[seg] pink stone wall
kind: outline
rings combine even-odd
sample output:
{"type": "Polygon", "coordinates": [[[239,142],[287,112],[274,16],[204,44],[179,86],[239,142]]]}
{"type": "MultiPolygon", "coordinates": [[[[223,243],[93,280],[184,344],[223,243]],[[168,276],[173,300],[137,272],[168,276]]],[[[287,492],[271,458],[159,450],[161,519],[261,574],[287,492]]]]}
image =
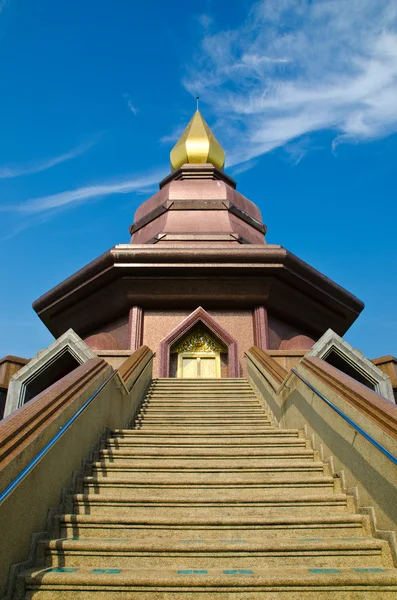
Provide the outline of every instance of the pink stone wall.
{"type": "Polygon", "coordinates": [[[119,346],[116,340],[110,333],[106,332],[102,332],[89,336],[84,339],[85,343],[93,350],[119,350],[119,346]]]}
{"type": "Polygon", "coordinates": [[[129,349],[129,316],[128,314],[105,325],[99,329],[90,333],[90,337],[103,332],[110,333],[116,341],[120,349],[129,349]]]}
{"type": "Polygon", "coordinates": [[[278,350],[309,350],[315,342],[315,339],[307,332],[303,331],[300,327],[293,325],[278,318],[268,313],[269,339],[269,349],[278,350]]]}
{"type": "MultiPolygon", "coordinates": [[[[223,181],[215,180],[211,178],[198,180],[179,180],[171,182],[141,205],[136,211],[134,222],[136,223],[145,216],[153,219],[132,235],[131,243],[135,244],[148,243],[153,243],[153,239],[159,234],[180,234],[199,233],[203,234],[216,233],[234,233],[241,236],[251,243],[258,244],[266,244],[263,234],[231,212],[226,208],[231,204],[244,213],[262,223],[260,211],[256,205],[223,181]],[[165,204],[172,205],[175,200],[179,207],[181,202],[187,207],[183,210],[169,210],[155,218],[152,211],[159,208],[165,204]],[[215,201],[224,206],[220,209],[208,208],[207,201],[215,201]]],[[[166,238],[162,241],[167,242],[166,238]]]]}
{"type": "MultiPolygon", "coordinates": [[[[239,356],[239,362],[241,369],[241,375],[246,377],[246,372],[244,352],[250,348],[254,343],[253,334],[253,324],[252,311],[247,310],[235,311],[227,311],[211,310],[203,307],[229,334],[235,338],[238,344],[239,356]]],[[[158,353],[158,347],[161,340],[165,337],[187,317],[189,316],[193,310],[144,310],[144,334],[143,343],[153,350],[158,353]]],[[[154,371],[153,376],[158,377],[158,357],[155,357],[153,367],[154,371]]],[[[223,367],[222,374],[224,376],[225,369],[223,367]]]]}

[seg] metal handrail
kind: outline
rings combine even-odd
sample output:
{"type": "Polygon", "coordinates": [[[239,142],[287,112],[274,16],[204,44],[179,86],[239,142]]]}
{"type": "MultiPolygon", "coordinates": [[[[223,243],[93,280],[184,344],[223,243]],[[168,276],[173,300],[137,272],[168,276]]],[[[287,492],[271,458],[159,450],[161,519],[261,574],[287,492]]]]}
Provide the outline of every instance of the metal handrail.
{"type": "Polygon", "coordinates": [[[42,449],[27,465],[19,474],[4,490],[0,495],[0,503],[4,501],[11,493],[26,477],[55,444],[71,426],[77,418],[81,415],[107,384],[116,374],[118,370],[114,370],[110,375],[100,386],[87,400],[80,408],[60,429],[42,449]]]}
{"type": "Polygon", "coordinates": [[[313,386],[302,376],[293,368],[290,370],[310,389],[319,397],[331,408],[338,414],[352,427],[381,452],[397,466],[397,458],[381,445],[356,423],[351,419],[342,411],[322,394],[322,393],[313,386]]]}

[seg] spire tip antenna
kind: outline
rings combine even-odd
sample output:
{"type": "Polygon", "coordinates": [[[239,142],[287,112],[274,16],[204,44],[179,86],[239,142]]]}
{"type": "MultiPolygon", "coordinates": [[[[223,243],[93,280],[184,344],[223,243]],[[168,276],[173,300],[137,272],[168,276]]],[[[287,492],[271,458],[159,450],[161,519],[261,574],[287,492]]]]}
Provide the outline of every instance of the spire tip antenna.
{"type": "Polygon", "coordinates": [[[196,109],[198,112],[199,108],[199,101],[200,97],[198,96],[196,96],[196,109]]]}

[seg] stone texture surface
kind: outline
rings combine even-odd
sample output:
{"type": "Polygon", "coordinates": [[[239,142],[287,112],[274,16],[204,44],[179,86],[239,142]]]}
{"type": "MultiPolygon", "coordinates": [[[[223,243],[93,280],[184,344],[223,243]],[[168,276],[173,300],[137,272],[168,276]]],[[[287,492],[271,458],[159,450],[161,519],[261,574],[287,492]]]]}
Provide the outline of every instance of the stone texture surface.
{"type": "Polygon", "coordinates": [[[199,305],[218,310],[252,310],[256,306],[266,306],[270,315],[282,314],[286,323],[300,323],[301,330],[297,330],[295,335],[307,335],[318,338],[330,327],[342,335],[362,310],[363,305],[358,299],[280,246],[272,245],[246,244],[234,246],[226,244],[212,244],[207,242],[199,245],[191,243],[158,245],[118,245],[106,253],[36,301],[33,306],[54,335],[59,335],[70,326],[83,337],[104,331],[103,323],[111,323],[124,315],[126,325],[131,306],[141,306],[143,310],[166,309],[194,310],[199,305]]]}
{"type": "MultiPolygon", "coordinates": [[[[14,452],[14,460],[1,465],[0,479],[7,484],[56,436],[56,440],[48,447],[48,451],[26,476],[1,503],[0,510],[0,597],[4,597],[10,565],[27,560],[33,533],[46,531],[48,512],[59,505],[62,490],[71,487],[74,474],[81,469],[83,460],[89,456],[105,431],[128,426],[136,413],[151,380],[151,350],[143,347],[127,359],[117,374],[102,360],[96,358],[82,365],[33,401],[25,405],[1,424],[2,432],[0,439],[7,443],[7,458],[14,452]],[[58,435],[68,422],[84,405],[88,399],[92,400],[62,435],[58,435]]],[[[25,599],[25,589],[21,595],[25,599]]]]}
{"type": "Polygon", "coordinates": [[[254,307],[253,314],[253,321],[254,341],[254,345],[264,350],[269,349],[269,337],[268,316],[266,308],[264,306],[254,307]]]}
{"type": "Polygon", "coordinates": [[[56,361],[58,357],[67,352],[73,356],[78,363],[82,364],[88,360],[96,357],[95,353],[89,347],[71,328],[45,349],[41,351],[33,358],[11,378],[8,391],[5,410],[5,416],[9,415],[15,410],[24,404],[24,398],[26,391],[26,386],[39,374],[52,365],[56,361]]]}
{"type": "Polygon", "coordinates": [[[133,351],[131,350],[96,350],[95,352],[97,356],[102,358],[111,366],[115,369],[120,368],[123,363],[130,357],[133,351]]]}
{"type": "Polygon", "coordinates": [[[333,352],[344,359],[348,365],[352,366],[354,370],[363,375],[374,384],[376,392],[390,401],[395,402],[392,385],[390,379],[386,374],[377,367],[358,350],[354,348],[333,331],[329,328],[326,333],[316,342],[305,356],[316,356],[326,361],[327,357],[333,352]]]}
{"type": "Polygon", "coordinates": [[[192,330],[199,324],[208,329],[212,337],[217,340],[227,351],[228,377],[236,377],[240,376],[241,369],[238,358],[238,344],[236,340],[227,329],[223,328],[217,319],[215,319],[206,311],[201,307],[199,307],[191,313],[163,338],[160,342],[158,348],[159,361],[158,364],[158,373],[163,377],[170,377],[170,356],[172,347],[175,342],[192,330]]]}
{"type": "Polygon", "coordinates": [[[104,348],[95,348],[98,349],[130,349],[129,328],[129,314],[126,314],[116,319],[112,319],[102,324],[100,328],[91,332],[90,333],[89,339],[104,333],[109,334],[115,341],[117,345],[116,347],[110,347],[114,345],[113,341],[112,343],[104,348]]]}
{"type": "MultiPolygon", "coordinates": [[[[276,350],[280,349],[285,350],[307,350],[311,348],[315,342],[313,336],[309,335],[309,331],[304,331],[303,328],[281,319],[273,314],[268,312],[269,344],[269,349],[276,350]]],[[[308,319],[308,329],[310,326],[310,322],[308,319]]]]}
{"type": "MultiPolygon", "coordinates": [[[[238,360],[243,374],[245,367],[244,353],[253,343],[253,332],[252,311],[248,310],[218,310],[208,309],[207,312],[212,317],[234,338],[238,341],[238,360]]],[[[161,340],[167,336],[172,330],[180,325],[192,312],[188,310],[156,310],[150,309],[145,311],[144,318],[144,343],[153,349],[158,355],[158,350],[161,340]]],[[[158,356],[155,357],[153,366],[155,377],[158,373],[158,356]]],[[[225,376],[225,369],[223,369],[223,376],[225,376]]]]}
{"type": "Polygon", "coordinates": [[[306,383],[293,374],[285,372],[277,381],[274,375],[277,364],[269,354],[252,348],[247,355],[249,377],[257,392],[283,427],[305,428],[313,442],[343,478],[346,489],[355,489],[358,505],[371,508],[362,508],[370,515],[375,511],[376,519],[372,521],[373,527],[390,540],[394,539],[397,520],[397,506],[394,501],[397,484],[397,468],[393,461],[376,446],[377,443],[393,456],[397,458],[397,406],[316,356],[303,357],[296,367],[297,372],[305,379],[306,383]],[[343,414],[370,437],[366,438],[346,420],[343,414]],[[324,401],[323,397],[333,404],[340,414],[324,401]],[[261,362],[260,352],[269,356],[261,362]],[[307,383],[320,393],[315,393],[307,383]],[[376,442],[371,444],[370,438],[376,442]]]}
{"type": "Polygon", "coordinates": [[[28,360],[23,358],[9,355],[0,360],[0,420],[2,419],[5,411],[6,399],[10,380],[13,375],[25,365],[27,364],[28,360]]]}
{"type": "Polygon", "coordinates": [[[143,343],[143,328],[144,322],[143,309],[138,306],[134,306],[130,309],[129,316],[129,348],[134,351],[138,349],[143,343]]]}
{"type": "Polygon", "coordinates": [[[271,357],[287,371],[289,371],[296,366],[299,362],[306,354],[306,350],[269,350],[268,353],[271,357]]]}
{"type": "Polygon", "coordinates": [[[389,377],[393,388],[394,397],[397,404],[397,359],[393,356],[387,355],[389,356],[380,357],[372,360],[372,362],[389,377]]]}
{"type": "Polygon", "coordinates": [[[42,562],[21,577],[21,589],[34,599],[79,598],[97,599],[99,594],[115,600],[136,599],[211,598],[245,600],[253,598],[283,600],[294,598],[317,600],[322,596],[339,600],[391,599],[397,591],[397,575],[389,543],[372,535],[368,518],[358,513],[352,497],[342,492],[341,483],[297,429],[276,428],[245,379],[203,380],[160,380],[154,382],[148,392],[133,429],[115,430],[68,501],[71,511],[58,517],[58,539],[40,541],[37,555],[42,562]]]}
{"type": "MultiPolygon", "coordinates": [[[[134,223],[131,227],[132,234],[131,243],[138,244],[153,243],[157,235],[157,244],[167,240],[166,234],[182,233],[189,234],[232,233],[238,237],[242,237],[246,242],[254,244],[265,244],[264,233],[266,229],[262,224],[261,214],[257,206],[241,194],[226,180],[215,179],[213,166],[200,165],[202,174],[207,167],[208,174],[206,179],[202,178],[198,180],[184,179],[182,167],[182,178],[173,179],[172,174],[167,184],[163,185],[159,192],[140,205],[135,214],[134,223]]],[[[190,165],[188,172],[193,169],[190,165]]]]}
{"type": "Polygon", "coordinates": [[[29,359],[8,355],[0,360],[0,388],[8,389],[10,379],[13,375],[29,362],[29,359]]]}
{"type": "Polygon", "coordinates": [[[115,338],[109,333],[105,332],[103,332],[96,334],[92,335],[84,339],[84,341],[91,349],[95,351],[102,350],[118,350],[119,346],[115,338]]]}

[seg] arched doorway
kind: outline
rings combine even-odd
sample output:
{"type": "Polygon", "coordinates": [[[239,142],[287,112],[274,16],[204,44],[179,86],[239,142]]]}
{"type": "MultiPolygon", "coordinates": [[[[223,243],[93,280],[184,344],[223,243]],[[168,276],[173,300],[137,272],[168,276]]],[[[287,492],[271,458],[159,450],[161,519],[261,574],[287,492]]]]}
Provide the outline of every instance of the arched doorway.
{"type": "MultiPolygon", "coordinates": [[[[212,317],[200,306],[186,318],[160,342],[159,349],[159,377],[178,377],[178,365],[174,362],[178,360],[178,354],[184,354],[173,351],[175,349],[198,330],[206,332],[207,339],[210,338],[218,347],[221,365],[223,359],[225,373],[221,376],[234,378],[240,376],[237,343],[235,339],[212,317]]],[[[185,354],[185,359],[194,358],[196,362],[191,361],[190,366],[186,360],[186,369],[191,369],[191,373],[204,373],[216,372],[216,362],[209,362],[209,356],[197,356],[190,357],[185,354]],[[202,362],[201,358],[205,361],[206,357],[208,362],[202,362]]]]}
{"type": "Polygon", "coordinates": [[[170,359],[171,375],[180,378],[198,378],[202,379],[217,378],[221,378],[221,355],[227,356],[227,348],[212,336],[207,328],[201,323],[193,328],[184,336],[173,344],[170,349],[171,355],[170,359]]]}

